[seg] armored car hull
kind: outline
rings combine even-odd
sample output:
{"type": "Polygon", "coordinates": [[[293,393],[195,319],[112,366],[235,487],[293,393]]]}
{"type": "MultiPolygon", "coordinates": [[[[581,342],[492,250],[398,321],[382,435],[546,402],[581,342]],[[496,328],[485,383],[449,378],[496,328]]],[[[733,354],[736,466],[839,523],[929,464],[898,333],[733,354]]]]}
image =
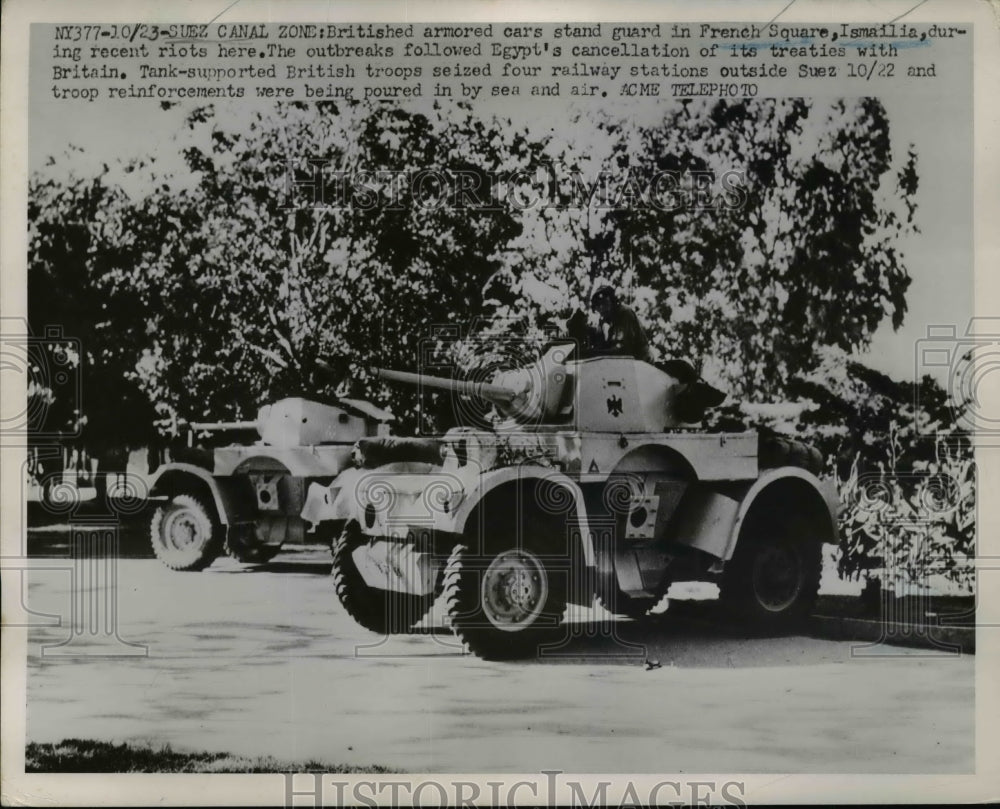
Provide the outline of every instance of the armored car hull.
{"type": "Polygon", "coordinates": [[[488,390],[509,417],[492,431],[458,428],[435,440],[395,440],[392,452],[380,441],[359,442],[352,464],[328,486],[311,487],[302,517],[335,526],[342,531],[333,548],[335,589],[345,609],[361,624],[378,633],[405,631],[424,616],[438,597],[443,596],[452,627],[472,652],[489,659],[544,655],[566,639],[562,617],[568,603],[591,605],[596,599],[614,613],[640,618],[662,598],[673,581],[714,580],[732,618],[755,631],[784,631],[809,613],[818,592],[822,543],[836,541],[835,487],[820,479],[820,457],[797,442],[764,440],[755,433],[703,433],[677,430],[672,405],[685,386],[665,372],[633,359],[607,358],[574,362],[563,359],[537,371],[537,379],[551,388],[541,395],[532,385],[498,380],[488,390]]]}

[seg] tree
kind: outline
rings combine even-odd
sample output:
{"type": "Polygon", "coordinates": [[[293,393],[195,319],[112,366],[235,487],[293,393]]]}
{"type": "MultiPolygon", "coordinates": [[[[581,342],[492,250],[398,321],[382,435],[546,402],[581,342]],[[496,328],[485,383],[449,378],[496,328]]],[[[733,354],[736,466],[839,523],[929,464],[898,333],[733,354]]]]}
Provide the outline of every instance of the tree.
{"type": "Polygon", "coordinates": [[[840,349],[823,349],[817,368],[791,382],[791,394],[816,406],[803,412],[796,427],[800,434],[825,450],[839,487],[842,506],[840,518],[840,572],[844,577],[866,574],[874,562],[885,571],[880,576],[888,587],[923,583],[936,574],[971,591],[975,574],[975,467],[971,435],[959,426],[964,414],[932,377],[924,376],[917,385],[898,382],[846,357],[840,349]]]}
{"type": "Polygon", "coordinates": [[[141,446],[154,436],[152,407],[133,379],[137,347],[146,340],[147,319],[134,290],[122,286],[109,295],[114,269],[138,261],[140,245],[158,240],[156,220],[144,219],[121,188],[108,181],[108,166],[97,177],[81,178],[71,175],[62,180],[34,176],[28,190],[29,253],[28,258],[28,320],[36,339],[43,338],[46,328],[57,327],[66,338],[79,341],[80,351],[78,373],[82,378],[77,402],[75,378],[48,395],[51,401],[44,432],[58,430],[75,435],[94,446],[141,446]]]}
{"type": "MultiPolygon", "coordinates": [[[[211,107],[197,110],[187,120],[195,139],[183,152],[194,182],[160,184],[135,206],[134,218],[162,222],[162,231],[104,274],[98,286],[138,297],[137,309],[149,320],[148,334],[132,375],[158,409],[160,430],[172,430],[178,418],[190,420],[247,417],[261,402],[284,395],[332,393],[337,381],[347,380],[370,397],[378,392],[369,370],[376,365],[417,369],[434,324],[453,323],[457,312],[473,318],[483,310],[483,288],[499,268],[498,253],[520,230],[521,211],[493,187],[501,179],[529,171],[538,151],[525,135],[500,122],[480,120],[465,109],[447,119],[378,106],[293,103],[258,113],[237,132],[217,120],[211,107]],[[452,193],[456,176],[472,190],[457,200],[452,193]],[[332,378],[317,374],[317,359],[325,359],[333,369],[332,378]]],[[[414,392],[391,391],[404,427],[415,425],[414,392]]]]}
{"type": "Polygon", "coordinates": [[[960,427],[964,414],[932,377],[924,376],[917,386],[894,380],[851,359],[841,348],[827,347],[820,350],[815,368],[790,380],[787,393],[796,406],[761,407],[733,404],[712,413],[707,428],[725,430],[752,429],[794,436],[818,448],[827,461],[827,472],[839,487],[840,574],[845,578],[863,576],[878,579],[892,589],[924,584],[935,575],[971,591],[975,573],[975,467],[971,434],[960,427]]]}
{"type": "Polygon", "coordinates": [[[607,117],[578,120],[562,135],[515,129],[509,122],[482,119],[460,105],[428,114],[354,102],[289,103],[253,113],[238,126],[206,106],[188,115],[184,172],[164,176],[148,171],[145,193],[129,196],[103,175],[93,185],[34,182],[33,277],[87,298],[78,309],[83,319],[106,306],[113,333],[101,326],[103,362],[155,405],[159,430],[173,432],[179,420],[247,418],[262,401],[290,394],[328,395],[345,379],[370,398],[390,397],[404,428],[420,424],[413,394],[378,386],[369,373],[373,364],[415,369],[446,352],[446,341],[431,338],[435,324],[486,323],[485,333],[510,341],[540,339],[540,326],[585,304],[597,275],[626,286],[659,354],[692,358],[737,398],[780,398],[795,374],[814,368],[820,347],[862,348],[884,316],[901,323],[909,281],[896,242],[913,223],[915,155],[893,162],[886,116],[877,99],[833,103],[824,114],[804,99],[679,103],[654,127],[607,117]],[[663,203],[691,176],[721,175],[731,169],[744,179],[709,205],[663,203]],[[538,174],[559,174],[539,199],[538,174]],[[453,198],[457,176],[477,192],[453,198]],[[60,228],[85,234],[60,248],[60,228]],[[320,357],[333,367],[332,379],[316,373],[320,357]],[[86,267],[72,279],[66,266],[86,267]]]}
{"type": "Polygon", "coordinates": [[[865,347],[885,316],[898,328],[906,311],[905,294],[910,282],[899,248],[899,237],[915,228],[916,156],[911,149],[903,160],[894,162],[886,113],[878,99],[864,98],[852,103],[838,100],[824,111],[808,99],[727,100],[680,103],[656,125],[638,125],[605,117],[588,123],[611,141],[610,155],[589,178],[596,195],[584,211],[567,207],[563,220],[592,262],[592,272],[630,291],[632,304],[650,328],[653,348],[663,355],[684,356],[705,364],[706,372],[740,398],[780,397],[789,379],[814,365],[820,346],[837,346],[848,352],[865,347]]]}

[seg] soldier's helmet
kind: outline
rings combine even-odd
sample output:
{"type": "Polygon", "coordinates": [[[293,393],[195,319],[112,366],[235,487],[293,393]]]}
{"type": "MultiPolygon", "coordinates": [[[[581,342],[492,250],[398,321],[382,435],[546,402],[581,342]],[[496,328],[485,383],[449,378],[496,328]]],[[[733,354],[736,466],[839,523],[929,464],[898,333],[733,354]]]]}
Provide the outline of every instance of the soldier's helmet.
{"type": "Polygon", "coordinates": [[[617,303],[617,296],[614,288],[609,285],[602,285],[593,292],[591,299],[591,304],[592,308],[597,309],[602,302],[606,301],[612,304],[617,303]]]}

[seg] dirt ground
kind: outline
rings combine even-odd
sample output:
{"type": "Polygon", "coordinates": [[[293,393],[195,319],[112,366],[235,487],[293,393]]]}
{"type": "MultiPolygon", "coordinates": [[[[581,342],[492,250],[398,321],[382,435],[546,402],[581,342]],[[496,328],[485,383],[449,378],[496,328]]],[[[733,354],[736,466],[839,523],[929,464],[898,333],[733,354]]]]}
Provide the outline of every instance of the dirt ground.
{"type": "Polygon", "coordinates": [[[68,560],[38,559],[28,577],[28,604],[36,623],[62,622],[29,630],[27,740],[52,743],[69,737],[171,744],[174,748],[391,767],[408,772],[661,772],[918,773],[971,772],[974,767],[974,658],[924,650],[834,642],[798,637],[746,640],[674,608],[644,624],[607,622],[596,610],[574,613],[574,635],[550,660],[498,664],[463,655],[437,613],[411,634],[381,639],[356,626],[335,601],[325,549],[302,547],[263,567],[245,567],[223,559],[202,573],[174,573],[150,559],[122,559],[109,568],[77,567],[85,598],[71,599],[73,570],[68,560]],[[116,605],[118,632],[90,634],[88,614],[106,618],[116,605]],[[115,581],[116,600],[90,599],[108,593],[107,582],[115,581]],[[647,657],[662,664],[647,671],[647,657]]]}

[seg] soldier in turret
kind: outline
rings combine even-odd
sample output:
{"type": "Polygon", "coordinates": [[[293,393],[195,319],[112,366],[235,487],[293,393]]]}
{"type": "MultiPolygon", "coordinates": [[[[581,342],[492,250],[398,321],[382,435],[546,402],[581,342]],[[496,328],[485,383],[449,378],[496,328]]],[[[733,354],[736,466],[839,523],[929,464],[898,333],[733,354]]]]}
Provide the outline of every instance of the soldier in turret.
{"type": "Polygon", "coordinates": [[[600,320],[598,332],[591,337],[591,353],[631,356],[638,360],[649,362],[650,357],[647,337],[634,311],[620,302],[612,287],[605,285],[598,288],[591,297],[591,308],[598,313],[600,320]]]}
{"type": "Polygon", "coordinates": [[[591,299],[591,306],[599,314],[600,324],[598,329],[589,329],[584,354],[590,356],[611,355],[628,356],[648,363],[675,378],[682,387],[678,392],[674,407],[679,417],[686,422],[698,421],[703,417],[706,409],[721,404],[726,397],[725,393],[704,382],[691,364],[682,359],[653,360],[650,354],[647,337],[634,311],[619,301],[613,288],[604,284],[594,292],[591,299]]]}

